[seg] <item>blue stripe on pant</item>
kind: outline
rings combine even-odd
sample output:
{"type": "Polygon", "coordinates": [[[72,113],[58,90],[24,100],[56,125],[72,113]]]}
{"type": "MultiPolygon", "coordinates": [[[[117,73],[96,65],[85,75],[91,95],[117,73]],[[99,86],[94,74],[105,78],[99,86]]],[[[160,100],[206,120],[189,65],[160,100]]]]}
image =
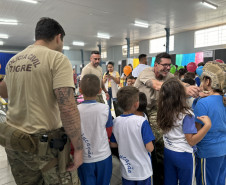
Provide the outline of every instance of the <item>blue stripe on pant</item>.
{"type": "Polygon", "coordinates": [[[109,185],[112,173],[112,156],[109,156],[108,158],[102,161],[91,163],[83,163],[78,169],[78,175],[80,179],[81,183],[81,185],[109,185]]]}
{"type": "Polygon", "coordinates": [[[226,183],[226,154],[225,156],[208,158],[196,158],[197,163],[196,168],[196,181],[197,185],[225,185],[226,183]]]}
{"type": "Polygon", "coordinates": [[[152,185],[152,177],[150,177],[144,180],[137,181],[127,180],[123,178],[122,179],[122,184],[125,185],[152,185]]]}
{"type": "Polygon", "coordinates": [[[193,155],[192,153],[184,152],[178,152],[172,151],[168,149],[164,148],[164,185],[178,185],[178,181],[179,181],[179,185],[190,185],[192,184],[193,176],[194,176],[193,169],[194,164],[193,155]]]}

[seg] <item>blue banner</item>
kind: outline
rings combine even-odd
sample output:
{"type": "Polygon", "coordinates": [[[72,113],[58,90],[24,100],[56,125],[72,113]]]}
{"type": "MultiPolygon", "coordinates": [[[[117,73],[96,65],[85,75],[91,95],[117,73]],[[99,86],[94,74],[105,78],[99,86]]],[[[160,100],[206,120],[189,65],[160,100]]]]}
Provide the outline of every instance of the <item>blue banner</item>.
{"type": "Polygon", "coordinates": [[[0,75],[5,75],[5,68],[8,62],[15,54],[7,53],[0,53],[0,62],[1,66],[0,71],[0,75]]]}

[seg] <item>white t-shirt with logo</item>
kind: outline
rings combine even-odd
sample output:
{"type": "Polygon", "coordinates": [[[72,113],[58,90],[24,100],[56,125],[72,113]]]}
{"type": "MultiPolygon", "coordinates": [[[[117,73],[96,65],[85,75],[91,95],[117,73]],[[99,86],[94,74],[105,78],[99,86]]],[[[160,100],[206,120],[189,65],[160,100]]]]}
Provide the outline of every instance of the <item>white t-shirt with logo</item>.
{"type": "Polygon", "coordinates": [[[191,112],[192,116],[190,116],[186,114],[180,114],[179,117],[181,119],[176,120],[175,124],[174,122],[174,127],[168,132],[165,134],[163,134],[164,146],[168,149],[177,152],[184,152],[193,153],[193,149],[188,143],[185,137],[185,134],[193,134],[197,133],[197,130],[195,126],[195,118],[191,112]]]}
{"type": "Polygon", "coordinates": [[[113,133],[111,138],[111,142],[117,142],[119,151],[119,155],[121,163],[121,169],[122,177],[128,180],[144,180],[148,178],[153,175],[151,160],[150,155],[146,149],[145,145],[155,139],[150,126],[147,120],[143,117],[132,114],[122,115],[114,119],[113,133]]]}
{"type": "Polygon", "coordinates": [[[103,160],[110,156],[111,154],[106,128],[108,127],[112,127],[113,124],[112,119],[111,113],[108,105],[101,103],[95,101],[97,100],[87,100],[83,102],[81,103],[83,104],[79,104],[78,107],[80,113],[81,123],[81,128],[83,144],[84,149],[83,156],[84,163],[89,163],[98,162],[103,160]]]}

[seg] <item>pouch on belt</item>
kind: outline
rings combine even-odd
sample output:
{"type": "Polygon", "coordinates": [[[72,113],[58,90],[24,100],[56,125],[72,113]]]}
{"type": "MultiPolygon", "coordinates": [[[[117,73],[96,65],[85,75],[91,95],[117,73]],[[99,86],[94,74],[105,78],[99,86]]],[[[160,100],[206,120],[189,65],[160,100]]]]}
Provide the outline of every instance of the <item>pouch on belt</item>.
{"type": "Polygon", "coordinates": [[[30,135],[15,128],[5,123],[0,123],[0,145],[10,150],[19,151],[17,152],[22,152],[35,153],[36,149],[36,145],[34,141],[30,135]]]}

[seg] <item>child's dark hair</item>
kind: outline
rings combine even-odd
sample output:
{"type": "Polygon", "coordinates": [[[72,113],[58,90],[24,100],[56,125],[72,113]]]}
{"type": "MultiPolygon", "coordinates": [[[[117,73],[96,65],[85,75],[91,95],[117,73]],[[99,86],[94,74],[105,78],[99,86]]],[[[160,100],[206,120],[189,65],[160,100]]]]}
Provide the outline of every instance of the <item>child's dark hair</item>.
{"type": "Polygon", "coordinates": [[[179,79],[184,75],[186,75],[184,74],[188,71],[184,68],[180,68],[182,69],[179,69],[178,73],[179,71],[179,79]]]}
{"type": "Polygon", "coordinates": [[[94,97],[99,93],[100,87],[100,81],[98,77],[96,75],[92,74],[87,74],[86,76],[85,74],[81,81],[80,86],[82,91],[82,95],[83,94],[88,97],[94,97]]]}
{"type": "Polygon", "coordinates": [[[131,80],[136,79],[135,77],[131,75],[132,76],[128,76],[127,79],[133,79],[131,80]]]}
{"type": "Polygon", "coordinates": [[[145,112],[146,111],[147,103],[147,98],[145,94],[146,93],[140,92],[139,93],[139,106],[137,110],[137,111],[141,112],[145,112]]]}
{"type": "Polygon", "coordinates": [[[190,78],[185,78],[181,81],[190,85],[195,85],[196,83],[194,79],[190,78]]]}
{"type": "Polygon", "coordinates": [[[195,79],[195,73],[191,72],[187,72],[184,74],[184,78],[190,78],[195,79]]]}
{"type": "Polygon", "coordinates": [[[121,88],[120,88],[118,92],[117,93],[117,100],[120,107],[125,111],[126,111],[130,110],[132,106],[135,102],[139,100],[139,90],[135,87],[130,86],[126,86],[121,88]]]}
{"type": "Polygon", "coordinates": [[[163,84],[159,92],[158,106],[157,117],[157,123],[158,125],[163,131],[165,133],[172,129],[172,128],[174,126],[174,122],[178,119],[182,119],[178,116],[182,113],[183,114],[187,114],[191,115],[189,112],[190,108],[188,106],[186,102],[186,96],[185,89],[181,82],[178,79],[174,78],[170,78],[170,79],[163,83],[163,84]]]}

